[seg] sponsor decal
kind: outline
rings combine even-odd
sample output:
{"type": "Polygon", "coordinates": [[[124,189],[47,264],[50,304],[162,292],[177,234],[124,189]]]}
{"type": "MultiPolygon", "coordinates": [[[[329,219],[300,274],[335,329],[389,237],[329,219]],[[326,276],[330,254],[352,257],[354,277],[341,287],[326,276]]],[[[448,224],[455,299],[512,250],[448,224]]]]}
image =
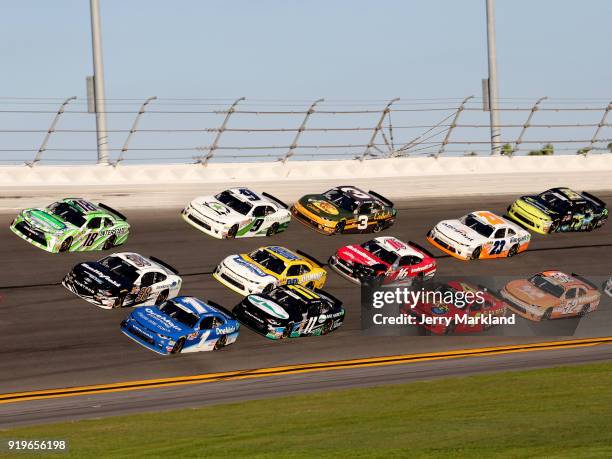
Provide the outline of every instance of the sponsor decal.
{"type": "Polygon", "coordinates": [[[102,236],[117,235],[121,235],[127,232],[127,227],[122,227],[118,228],[105,230],[100,231],[100,235],[102,236]]]}
{"type": "Polygon", "coordinates": [[[203,204],[208,207],[218,214],[219,215],[226,215],[230,213],[229,209],[221,203],[213,201],[211,202],[207,202],[203,204]]]}
{"type": "Polygon", "coordinates": [[[131,262],[138,267],[142,267],[151,266],[151,263],[143,257],[137,254],[130,253],[130,254],[125,255],[125,258],[131,262]]]}
{"type": "Polygon", "coordinates": [[[176,325],[173,321],[164,315],[157,313],[154,309],[146,307],[144,311],[147,316],[151,317],[165,325],[168,328],[172,330],[181,331],[181,328],[176,325]]]}
{"type": "Polygon", "coordinates": [[[233,261],[253,273],[260,277],[267,277],[268,275],[263,271],[255,265],[247,261],[241,257],[240,256],[236,256],[232,258],[233,261]]]}
{"type": "Polygon", "coordinates": [[[317,211],[321,211],[330,215],[338,215],[339,211],[336,206],[331,203],[327,201],[319,200],[309,200],[309,205],[312,209],[317,211]]]}
{"type": "Polygon", "coordinates": [[[89,271],[94,274],[100,279],[102,279],[106,281],[112,285],[119,287],[122,285],[111,278],[106,274],[93,267],[86,263],[85,262],[82,266],[84,267],[89,271]]]}
{"type": "Polygon", "coordinates": [[[272,252],[288,260],[298,260],[299,258],[297,255],[287,249],[283,247],[277,246],[270,246],[266,248],[272,252]]]}
{"type": "Polygon", "coordinates": [[[282,307],[275,303],[265,299],[256,295],[249,296],[249,301],[255,306],[274,317],[282,319],[288,319],[289,315],[282,307]]]}

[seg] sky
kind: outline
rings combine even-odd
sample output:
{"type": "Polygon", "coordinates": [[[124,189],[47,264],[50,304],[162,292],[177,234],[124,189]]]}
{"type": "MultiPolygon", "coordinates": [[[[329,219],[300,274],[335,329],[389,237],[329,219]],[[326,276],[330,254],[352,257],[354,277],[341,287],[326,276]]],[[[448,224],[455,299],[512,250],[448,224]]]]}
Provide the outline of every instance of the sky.
{"type": "MultiPolygon", "coordinates": [[[[403,98],[458,98],[481,93],[481,79],[487,75],[485,0],[368,0],[261,0],[257,1],[237,0],[100,0],[107,98],[143,99],[154,94],[161,98],[234,98],[242,96],[253,99],[310,100],[321,97],[332,100],[384,100],[399,96],[403,98]]],[[[612,3],[608,0],[496,0],[497,48],[500,98],[536,98],[545,94],[551,98],[612,99],[612,41],[610,37],[612,3]]],[[[92,74],[91,37],[88,1],[5,0],[0,14],[2,78],[0,97],[50,97],[85,96],[85,76],[92,74]]]]}

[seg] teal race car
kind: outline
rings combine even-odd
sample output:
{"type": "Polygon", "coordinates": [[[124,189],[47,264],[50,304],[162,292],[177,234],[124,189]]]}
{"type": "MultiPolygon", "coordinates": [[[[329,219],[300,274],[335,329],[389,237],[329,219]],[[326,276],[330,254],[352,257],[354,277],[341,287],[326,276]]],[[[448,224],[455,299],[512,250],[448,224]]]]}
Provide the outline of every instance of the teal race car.
{"type": "Polygon", "coordinates": [[[21,211],[10,226],[10,230],[33,245],[46,251],[55,253],[60,252],[107,250],[123,244],[127,240],[130,227],[125,216],[113,209],[101,203],[96,205],[82,198],[66,198],[52,204],[45,208],[32,208],[21,211]]]}

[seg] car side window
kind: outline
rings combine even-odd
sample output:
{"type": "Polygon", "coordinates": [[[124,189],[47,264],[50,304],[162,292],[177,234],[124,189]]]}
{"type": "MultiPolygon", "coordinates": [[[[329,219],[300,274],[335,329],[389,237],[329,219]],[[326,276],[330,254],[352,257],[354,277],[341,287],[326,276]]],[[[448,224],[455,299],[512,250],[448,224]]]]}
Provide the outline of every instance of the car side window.
{"type": "Polygon", "coordinates": [[[152,286],[155,282],[155,272],[147,272],[142,276],[141,283],[141,287],[152,286]]]}
{"type": "Polygon", "coordinates": [[[506,233],[506,229],[504,228],[500,228],[495,232],[494,237],[495,238],[497,239],[504,238],[506,233]]]}
{"type": "Polygon", "coordinates": [[[423,261],[419,258],[415,256],[411,255],[407,255],[402,257],[399,262],[399,266],[410,266],[415,265],[423,261]]]}
{"type": "Polygon", "coordinates": [[[566,293],[565,297],[568,299],[572,299],[576,297],[577,289],[573,288],[569,290],[566,293]]]}
{"type": "Polygon", "coordinates": [[[368,215],[372,213],[372,203],[368,202],[363,202],[359,208],[358,213],[358,214],[363,215],[368,215]]]}
{"type": "Polygon", "coordinates": [[[270,215],[276,212],[276,209],[273,207],[269,205],[265,207],[265,215],[270,215]]]}
{"type": "Polygon", "coordinates": [[[202,319],[199,326],[200,330],[206,330],[214,328],[216,326],[214,325],[215,317],[210,316],[212,317],[206,317],[202,319]]]}
{"type": "Polygon", "coordinates": [[[225,322],[222,318],[218,317],[214,317],[213,320],[212,328],[218,327],[223,325],[225,322]]]}
{"type": "Polygon", "coordinates": [[[104,218],[103,222],[103,226],[106,227],[111,227],[115,224],[114,223],[110,218],[104,218]]]}
{"type": "Polygon", "coordinates": [[[255,217],[264,217],[266,214],[266,206],[258,206],[253,210],[253,214],[251,214],[255,217]]]}
{"type": "Polygon", "coordinates": [[[90,219],[88,223],[87,224],[87,228],[90,229],[96,229],[100,228],[102,221],[103,220],[99,217],[95,217],[95,218],[90,219]]]}
{"type": "Polygon", "coordinates": [[[155,272],[154,283],[164,282],[163,281],[167,279],[167,278],[166,274],[160,272],[157,272],[156,274],[155,272]]]}
{"type": "Polygon", "coordinates": [[[516,232],[511,228],[509,228],[508,231],[508,236],[515,236],[516,234],[516,232]]]}
{"type": "Polygon", "coordinates": [[[287,272],[287,276],[297,276],[301,274],[301,265],[293,265],[291,266],[290,266],[287,272]]]}

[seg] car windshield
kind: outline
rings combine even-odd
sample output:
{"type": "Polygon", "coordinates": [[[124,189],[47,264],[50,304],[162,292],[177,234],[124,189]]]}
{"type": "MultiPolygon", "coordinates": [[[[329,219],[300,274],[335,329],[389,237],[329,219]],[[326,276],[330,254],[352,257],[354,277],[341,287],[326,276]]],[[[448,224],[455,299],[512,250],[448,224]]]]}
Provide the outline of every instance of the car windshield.
{"type": "Polygon", "coordinates": [[[545,203],[552,209],[558,212],[563,212],[567,210],[570,206],[568,200],[553,192],[545,192],[539,196],[539,199],[545,203]]]}
{"type": "Polygon", "coordinates": [[[249,255],[254,261],[270,271],[271,271],[277,274],[282,274],[285,270],[285,262],[270,252],[263,249],[260,249],[253,252],[249,255]]]}
{"type": "Polygon", "coordinates": [[[73,225],[78,227],[82,227],[85,223],[84,214],[67,203],[63,202],[56,202],[48,207],[48,209],[52,214],[57,216],[68,222],[73,225]]]}
{"type": "Polygon", "coordinates": [[[479,234],[487,238],[491,236],[494,230],[493,227],[480,221],[472,214],[468,214],[467,216],[463,217],[460,221],[466,226],[474,230],[479,234]]]}
{"type": "Polygon", "coordinates": [[[217,200],[233,210],[243,215],[247,215],[253,206],[250,203],[243,201],[234,196],[231,192],[227,191],[223,191],[215,196],[217,200]]]}
{"type": "Polygon", "coordinates": [[[269,295],[271,299],[275,300],[277,302],[282,305],[288,303],[293,304],[306,305],[307,303],[306,299],[301,296],[297,294],[291,293],[284,289],[276,289],[271,291],[269,295]]]}
{"type": "Polygon", "coordinates": [[[199,319],[197,315],[181,307],[175,303],[171,300],[167,301],[160,307],[160,311],[174,320],[190,328],[195,328],[196,325],[199,319]]]}
{"type": "Polygon", "coordinates": [[[545,292],[554,296],[560,298],[564,292],[564,290],[561,286],[554,284],[548,280],[544,276],[537,274],[530,278],[529,282],[545,292]]]}
{"type": "Polygon", "coordinates": [[[398,255],[385,249],[381,246],[375,241],[370,241],[363,244],[362,245],[363,248],[377,257],[382,260],[382,261],[391,265],[398,259],[398,255]]]}
{"type": "Polygon", "coordinates": [[[100,260],[99,263],[111,271],[115,274],[125,278],[131,283],[134,283],[138,279],[139,275],[138,271],[134,266],[122,259],[116,256],[110,256],[100,260]]]}
{"type": "Polygon", "coordinates": [[[324,195],[327,199],[333,203],[338,207],[344,210],[349,212],[353,212],[357,207],[357,202],[347,194],[337,189],[328,190],[324,195]]]}

